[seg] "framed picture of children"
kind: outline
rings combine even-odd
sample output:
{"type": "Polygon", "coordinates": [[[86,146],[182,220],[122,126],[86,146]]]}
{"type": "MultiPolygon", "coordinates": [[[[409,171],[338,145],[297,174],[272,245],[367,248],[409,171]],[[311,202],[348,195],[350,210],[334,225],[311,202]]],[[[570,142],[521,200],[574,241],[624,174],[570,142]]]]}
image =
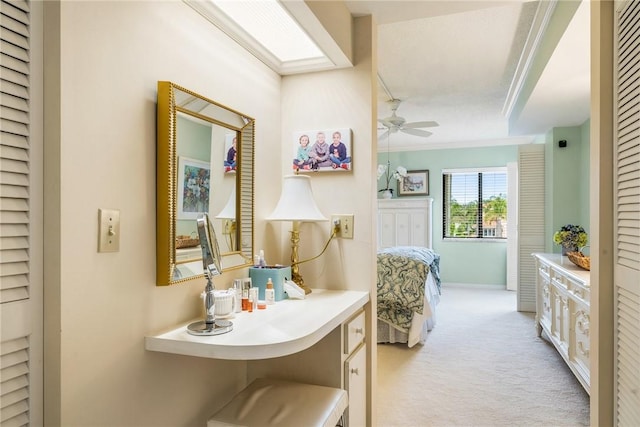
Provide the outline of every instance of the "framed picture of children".
{"type": "Polygon", "coordinates": [[[230,133],[225,135],[224,162],[224,169],[225,173],[235,173],[237,164],[237,133],[230,133]]]}
{"type": "Polygon", "coordinates": [[[353,163],[352,150],[352,134],[351,129],[346,129],[335,128],[331,129],[324,129],[293,132],[293,150],[292,167],[294,171],[303,172],[344,172],[351,171],[353,163]]]}

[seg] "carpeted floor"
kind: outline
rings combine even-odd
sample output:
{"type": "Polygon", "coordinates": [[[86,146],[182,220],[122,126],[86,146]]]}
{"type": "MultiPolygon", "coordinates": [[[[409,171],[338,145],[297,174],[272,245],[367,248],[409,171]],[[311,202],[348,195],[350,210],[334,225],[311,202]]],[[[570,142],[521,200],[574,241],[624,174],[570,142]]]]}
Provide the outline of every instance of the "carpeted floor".
{"type": "Polygon", "coordinates": [[[378,344],[377,426],[589,426],[589,397],[552,345],[544,339],[536,337],[533,313],[520,313],[516,311],[516,292],[496,290],[444,287],[437,313],[437,326],[430,333],[424,346],[419,344],[410,349],[401,344],[378,344]]]}

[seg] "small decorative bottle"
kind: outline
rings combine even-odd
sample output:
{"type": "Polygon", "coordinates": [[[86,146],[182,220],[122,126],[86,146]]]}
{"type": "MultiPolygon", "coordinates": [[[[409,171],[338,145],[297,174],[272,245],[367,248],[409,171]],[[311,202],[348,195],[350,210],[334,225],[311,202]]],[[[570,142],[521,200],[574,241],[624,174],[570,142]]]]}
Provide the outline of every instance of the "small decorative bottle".
{"type": "Polygon", "coordinates": [[[265,300],[267,305],[275,304],[275,292],[273,283],[271,278],[268,278],[268,280],[266,284],[265,295],[265,300]]]}

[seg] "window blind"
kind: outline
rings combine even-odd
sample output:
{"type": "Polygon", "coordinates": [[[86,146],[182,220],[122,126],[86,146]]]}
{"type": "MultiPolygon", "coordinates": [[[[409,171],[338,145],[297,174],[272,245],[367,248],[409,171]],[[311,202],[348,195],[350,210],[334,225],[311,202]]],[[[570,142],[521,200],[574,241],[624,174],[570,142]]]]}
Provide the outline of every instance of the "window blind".
{"type": "Polygon", "coordinates": [[[507,175],[506,168],[491,168],[493,169],[443,171],[443,238],[507,238],[507,175]]]}

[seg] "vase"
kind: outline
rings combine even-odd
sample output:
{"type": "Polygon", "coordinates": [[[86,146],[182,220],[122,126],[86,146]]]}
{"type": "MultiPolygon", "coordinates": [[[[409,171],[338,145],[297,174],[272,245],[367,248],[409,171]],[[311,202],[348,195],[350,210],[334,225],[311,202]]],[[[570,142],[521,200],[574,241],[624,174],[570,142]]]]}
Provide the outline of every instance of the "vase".
{"type": "Polygon", "coordinates": [[[562,254],[563,256],[567,256],[569,252],[576,252],[578,251],[578,247],[567,247],[563,245],[562,248],[562,254]]]}
{"type": "Polygon", "coordinates": [[[380,191],[381,193],[381,198],[384,199],[391,199],[393,194],[391,189],[385,189],[380,191]]]}

